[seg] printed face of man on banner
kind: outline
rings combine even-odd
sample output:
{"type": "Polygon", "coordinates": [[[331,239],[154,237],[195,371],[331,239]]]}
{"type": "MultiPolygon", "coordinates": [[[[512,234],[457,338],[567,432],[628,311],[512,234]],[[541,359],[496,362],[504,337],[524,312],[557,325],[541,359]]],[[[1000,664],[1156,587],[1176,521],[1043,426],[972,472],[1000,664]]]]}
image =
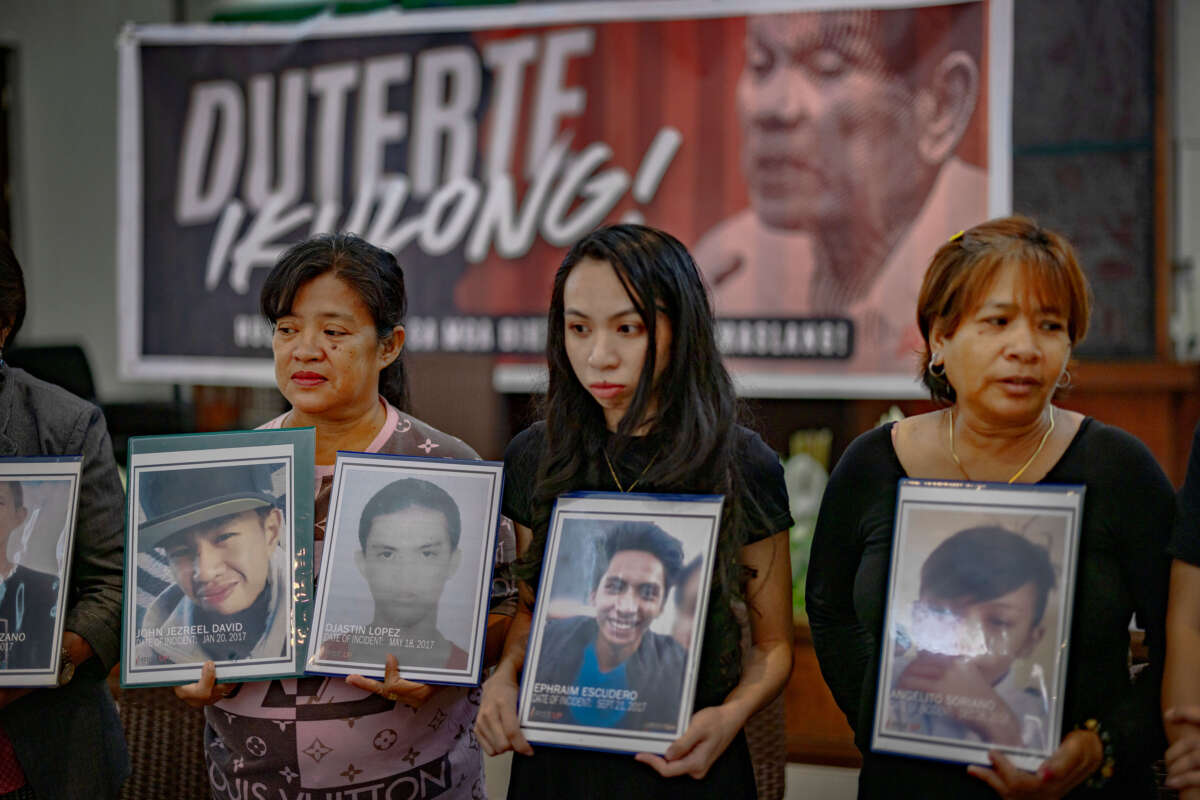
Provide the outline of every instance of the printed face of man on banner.
{"type": "Polygon", "coordinates": [[[916,291],[928,260],[945,237],[986,217],[986,174],[981,168],[965,164],[954,156],[975,112],[979,88],[979,27],[964,23],[962,13],[977,14],[979,9],[928,8],[774,14],[748,17],[744,65],[736,92],[742,139],[741,161],[751,208],[713,228],[697,245],[697,260],[712,284],[718,313],[723,316],[846,316],[856,321],[855,363],[873,371],[895,371],[891,353],[877,353],[889,333],[894,344],[903,331],[880,327],[911,328],[916,291]],[[902,307],[903,316],[892,320],[885,301],[902,307]]]}
{"type": "MultiPolygon", "coordinates": [[[[847,217],[862,210],[878,214],[893,206],[903,193],[917,190],[903,186],[921,166],[917,149],[918,128],[914,89],[904,75],[893,71],[873,38],[868,15],[845,13],[759,16],[748,19],[745,63],[738,87],[738,111],[743,133],[742,163],[753,207],[760,220],[771,228],[816,231],[822,224],[844,225],[847,217]]],[[[876,219],[875,226],[883,229],[883,219],[876,219]]]]}

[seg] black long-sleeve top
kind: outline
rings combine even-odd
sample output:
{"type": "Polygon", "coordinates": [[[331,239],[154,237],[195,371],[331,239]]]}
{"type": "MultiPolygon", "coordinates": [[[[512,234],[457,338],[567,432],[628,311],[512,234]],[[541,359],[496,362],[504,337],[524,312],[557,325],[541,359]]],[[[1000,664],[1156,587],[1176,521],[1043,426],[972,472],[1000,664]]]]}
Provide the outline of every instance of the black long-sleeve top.
{"type": "MultiPolygon", "coordinates": [[[[1116,775],[1100,792],[1078,787],[1071,797],[1153,798],[1155,794],[1150,766],[1166,748],[1159,709],[1169,562],[1165,552],[1174,516],[1174,488],[1144,444],[1125,432],[1087,417],[1062,457],[1040,482],[1087,485],[1070,637],[1062,735],[1093,717],[1111,734],[1116,762],[1116,775]],[[1149,650],[1150,663],[1132,682],[1127,664],[1130,616],[1135,614],[1149,650]]],[[[870,752],[898,480],[907,476],[892,446],[890,425],[858,436],[834,469],[823,499],[814,536],[805,596],[815,647],[823,676],[856,734],[856,744],[864,757],[859,789],[861,798],[995,798],[994,792],[960,765],[870,752]]]]}

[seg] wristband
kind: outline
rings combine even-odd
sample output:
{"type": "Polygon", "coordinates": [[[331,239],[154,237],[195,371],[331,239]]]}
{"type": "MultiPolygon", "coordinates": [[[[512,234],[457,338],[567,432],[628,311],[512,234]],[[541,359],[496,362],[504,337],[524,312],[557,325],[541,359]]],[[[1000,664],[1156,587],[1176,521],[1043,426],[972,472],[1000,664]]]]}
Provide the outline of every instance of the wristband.
{"type": "Polygon", "coordinates": [[[1108,731],[1103,729],[1095,718],[1091,718],[1075,728],[1078,730],[1089,731],[1097,735],[1101,742],[1103,750],[1101,765],[1088,779],[1083,785],[1090,789],[1097,789],[1103,787],[1112,777],[1115,767],[1115,761],[1114,750],[1111,737],[1108,731]]]}

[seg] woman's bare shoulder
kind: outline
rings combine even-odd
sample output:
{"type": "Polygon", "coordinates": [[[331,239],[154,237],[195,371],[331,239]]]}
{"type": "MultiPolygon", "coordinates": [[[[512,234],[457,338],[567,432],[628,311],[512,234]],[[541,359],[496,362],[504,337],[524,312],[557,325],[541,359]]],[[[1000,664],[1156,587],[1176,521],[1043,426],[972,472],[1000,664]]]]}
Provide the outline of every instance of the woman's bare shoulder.
{"type": "Polygon", "coordinates": [[[892,432],[893,442],[898,446],[929,445],[931,441],[936,441],[939,427],[944,430],[946,423],[946,413],[943,408],[933,411],[906,417],[898,421],[893,427],[892,432]]]}
{"type": "Polygon", "coordinates": [[[1056,428],[1062,429],[1068,438],[1073,438],[1086,417],[1085,415],[1079,412],[1055,406],[1054,409],[1056,428]]]}
{"type": "Polygon", "coordinates": [[[942,439],[946,434],[947,417],[944,408],[934,411],[907,417],[897,422],[892,429],[892,442],[898,459],[908,476],[937,477],[944,471],[944,454],[938,449],[942,446],[942,439]]]}

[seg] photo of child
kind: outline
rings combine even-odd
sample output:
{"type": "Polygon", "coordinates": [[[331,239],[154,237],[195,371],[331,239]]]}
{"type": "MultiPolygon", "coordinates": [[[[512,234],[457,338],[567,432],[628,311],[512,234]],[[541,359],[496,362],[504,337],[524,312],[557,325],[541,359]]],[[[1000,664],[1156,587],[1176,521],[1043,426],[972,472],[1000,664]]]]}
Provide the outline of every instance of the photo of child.
{"type": "Polygon", "coordinates": [[[900,484],[872,740],[872,750],[973,764],[988,764],[990,751],[1000,751],[1020,769],[1033,769],[1057,747],[1063,714],[1061,694],[1066,672],[1079,523],[1083,499],[1082,487],[1071,485],[1037,487],[902,480],[900,484]]]}
{"type": "Polygon", "coordinates": [[[1043,670],[1027,670],[1042,679],[1037,686],[1017,681],[1014,662],[1030,659],[1046,631],[1044,620],[1048,599],[1056,584],[1056,574],[1048,550],[1019,534],[993,524],[960,530],[941,543],[922,563],[919,597],[914,605],[908,641],[898,641],[887,727],[909,733],[1041,750],[1046,745],[1049,706],[1043,670]]]}

